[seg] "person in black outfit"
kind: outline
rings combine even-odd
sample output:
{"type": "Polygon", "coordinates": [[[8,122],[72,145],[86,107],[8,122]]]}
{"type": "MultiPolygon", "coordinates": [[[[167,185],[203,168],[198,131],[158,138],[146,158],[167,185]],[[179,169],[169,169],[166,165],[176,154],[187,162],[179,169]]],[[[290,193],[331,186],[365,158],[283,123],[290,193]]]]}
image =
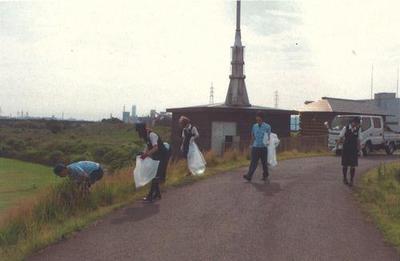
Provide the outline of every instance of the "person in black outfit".
{"type": "MultiPolygon", "coordinates": [[[[190,145],[192,143],[199,137],[199,133],[196,127],[191,124],[191,120],[185,116],[181,116],[179,120],[179,123],[182,128],[182,143],[180,148],[182,153],[183,158],[187,159],[190,145]]],[[[188,172],[188,176],[192,175],[189,169],[188,172]]]]}
{"type": "Polygon", "coordinates": [[[342,158],[341,162],[342,164],[343,179],[343,183],[350,186],[353,186],[354,179],[355,173],[355,169],[358,165],[358,158],[359,152],[361,148],[360,139],[361,139],[360,118],[356,116],[348,125],[343,128],[340,134],[340,138],[338,142],[343,143],[342,158]],[[348,181],[347,176],[348,169],[350,166],[350,182],[348,181]]]}
{"type": "Polygon", "coordinates": [[[159,165],[157,171],[156,177],[152,180],[149,193],[143,200],[150,203],[155,199],[161,199],[160,184],[165,181],[167,168],[170,155],[169,148],[166,147],[161,138],[161,137],[154,132],[150,129],[146,128],[145,124],[139,122],[136,126],[136,130],[138,133],[139,137],[143,139],[146,143],[146,148],[141,156],[142,160],[148,157],[159,161],[159,165]]]}

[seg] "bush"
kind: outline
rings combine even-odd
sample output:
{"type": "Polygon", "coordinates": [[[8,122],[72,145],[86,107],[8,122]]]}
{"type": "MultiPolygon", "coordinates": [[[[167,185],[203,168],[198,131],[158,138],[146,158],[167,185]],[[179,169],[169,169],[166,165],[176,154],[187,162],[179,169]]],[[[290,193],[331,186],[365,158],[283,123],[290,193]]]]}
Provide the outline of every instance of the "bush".
{"type": "Polygon", "coordinates": [[[58,163],[66,163],[67,161],[65,157],[63,152],[58,150],[50,153],[48,157],[48,162],[53,165],[57,164],[58,163]]]}

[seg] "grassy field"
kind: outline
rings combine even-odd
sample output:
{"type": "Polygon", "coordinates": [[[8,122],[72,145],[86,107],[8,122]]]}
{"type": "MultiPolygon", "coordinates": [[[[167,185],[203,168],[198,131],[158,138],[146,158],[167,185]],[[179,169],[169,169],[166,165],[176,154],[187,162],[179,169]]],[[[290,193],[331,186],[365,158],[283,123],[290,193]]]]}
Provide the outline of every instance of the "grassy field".
{"type": "MultiPolygon", "coordinates": [[[[114,170],[125,167],[131,163],[138,151],[142,150],[143,146],[143,142],[139,139],[132,124],[114,123],[84,123],[68,122],[46,121],[16,121],[14,122],[0,122],[0,157],[11,158],[48,165],[52,165],[61,162],[65,163],[82,160],[92,160],[106,165],[110,170],[114,170]]],[[[170,134],[169,128],[163,127],[157,127],[155,130],[162,136],[164,140],[168,141],[170,134]]]]}
{"type": "Polygon", "coordinates": [[[0,158],[0,215],[5,209],[16,205],[20,200],[34,195],[43,188],[58,181],[52,173],[51,168],[36,164],[28,163],[16,160],[0,158]]]}
{"type": "Polygon", "coordinates": [[[382,164],[379,168],[372,170],[362,177],[361,183],[357,191],[357,196],[363,207],[363,208],[375,222],[384,235],[386,240],[396,246],[400,251],[400,162],[395,162],[397,163],[382,164]]]}
{"type": "MultiPolygon", "coordinates": [[[[118,170],[114,175],[107,176],[97,184],[94,187],[88,198],[82,199],[78,191],[67,180],[47,189],[8,214],[5,218],[0,219],[0,260],[22,260],[28,255],[44,247],[69,235],[73,232],[81,229],[93,221],[117,208],[121,207],[130,203],[145,195],[147,188],[135,189],[132,176],[132,167],[118,170]]],[[[186,164],[182,161],[171,163],[168,169],[167,183],[163,185],[163,189],[195,182],[213,175],[248,165],[248,153],[241,153],[233,151],[227,153],[222,157],[217,157],[211,153],[206,153],[207,170],[204,176],[186,177],[186,164]]],[[[285,152],[277,156],[279,160],[295,158],[326,155],[326,152],[319,152],[301,153],[295,152],[285,152]]]]}

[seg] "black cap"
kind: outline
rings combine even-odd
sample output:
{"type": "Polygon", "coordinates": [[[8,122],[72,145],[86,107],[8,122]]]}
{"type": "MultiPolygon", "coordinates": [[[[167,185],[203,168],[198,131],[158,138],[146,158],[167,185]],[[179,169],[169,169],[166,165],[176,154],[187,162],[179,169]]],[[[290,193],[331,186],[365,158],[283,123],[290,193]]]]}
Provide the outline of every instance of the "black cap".
{"type": "Polygon", "coordinates": [[[138,131],[145,129],[146,127],[145,123],[139,122],[135,124],[135,130],[138,131]]]}
{"type": "Polygon", "coordinates": [[[63,164],[57,164],[54,168],[53,170],[54,174],[59,175],[65,168],[66,170],[66,166],[63,164]]]}
{"type": "Polygon", "coordinates": [[[352,121],[353,123],[360,124],[361,120],[360,117],[354,117],[352,121]]]}

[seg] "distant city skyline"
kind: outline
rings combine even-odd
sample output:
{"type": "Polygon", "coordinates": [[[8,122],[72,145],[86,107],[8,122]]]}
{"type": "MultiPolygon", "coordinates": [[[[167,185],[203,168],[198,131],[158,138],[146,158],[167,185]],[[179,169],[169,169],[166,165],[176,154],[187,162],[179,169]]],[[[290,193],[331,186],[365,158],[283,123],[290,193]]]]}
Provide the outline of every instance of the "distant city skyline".
{"type": "MultiPolygon", "coordinates": [[[[90,120],[100,120],[111,115],[120,117],[122,105],[137,104],[137,115],[145,115],[152,109],[163,112],[166,108],[206,104],[210,101],[210,83],[213,82],[214,102],[223,102],[229,85],[230,49],[234,40],[235,16],[235,3],[231,1],[205,0],[201,1],[155,0],[147,1],[60,1],[0,2],[0,104],[3,116],[16,115],[17,111],[28,111],[31,116],[50,116],[55,115],[90,120]]],[[[370,84],[371,66],[374,65],[374,92],[396,92],[398,67],[400,56],[400,37],[397,26],[400,22],[399,3],[393,0],[380,1],[340,0],[333,2],[305,0],[301,1],[242,1],[242,39],[245,50],[245,66],[246,82],[250,103],[270,107],[275,105],[275,92],[279,91],[279,108],[295,109],[301,106],[305,100],[316,100],[323,96],[356,99],[370,98],[370,84]]]]}

